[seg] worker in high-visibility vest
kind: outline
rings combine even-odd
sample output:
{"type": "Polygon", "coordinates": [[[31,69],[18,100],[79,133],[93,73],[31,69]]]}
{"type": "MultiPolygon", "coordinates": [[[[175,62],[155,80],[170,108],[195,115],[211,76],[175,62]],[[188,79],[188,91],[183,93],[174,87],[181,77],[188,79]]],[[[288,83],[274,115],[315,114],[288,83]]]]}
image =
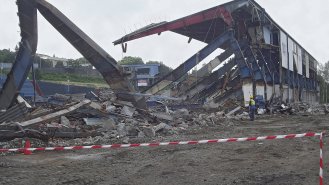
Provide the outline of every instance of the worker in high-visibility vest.
{"type": "Polygon", "coordinates": [[[253,121],[254,121],[255,117],[255,113],[256,107],[255,102],[253,96],[250,96],[249,107],[249,112],[250,120],[253,121]]]}

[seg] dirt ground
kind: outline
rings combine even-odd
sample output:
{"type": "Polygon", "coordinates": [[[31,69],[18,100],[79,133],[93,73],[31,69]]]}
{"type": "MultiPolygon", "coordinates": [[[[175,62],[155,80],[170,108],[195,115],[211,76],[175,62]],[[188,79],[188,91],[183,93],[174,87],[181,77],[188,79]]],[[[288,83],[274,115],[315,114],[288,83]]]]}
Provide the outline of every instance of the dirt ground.
{"type": "MultiPolygon", "coordinates": [[[[170,184],[243,185],[262,185],[266,184],[273,185],[309,185],[318,184],[319,162],[319,143],[318,138],[300,138],[298,139],[214,144],[182,146],[104,150],[67,151],[63,152],[36,152],[30,156],[19,154],[4,156],[0,156],[0,184],[46,184],[50,185],[73,184],[99,184],[110,185],[161,184],[165,185],[170,184]]],[[[257,136],[283,134],[300,133],[311,131],[315,132],[329,129],[329,117],[324,115],[318,116],[277,116],[271,116],[258,117],[255,122],[243,121],[234,121],[234,126],[225,128],[216,126],[191,130],[179,135],[161,138],[152,141],[171,141],[209,139],[215,139],[231,137],[257,136]]],[[[325,168],[329,165],[329,149],[325,144],[324,153],[325,168]]],[[[324,174],[325,180],[329,178],[326,168],[324,174]]]]}

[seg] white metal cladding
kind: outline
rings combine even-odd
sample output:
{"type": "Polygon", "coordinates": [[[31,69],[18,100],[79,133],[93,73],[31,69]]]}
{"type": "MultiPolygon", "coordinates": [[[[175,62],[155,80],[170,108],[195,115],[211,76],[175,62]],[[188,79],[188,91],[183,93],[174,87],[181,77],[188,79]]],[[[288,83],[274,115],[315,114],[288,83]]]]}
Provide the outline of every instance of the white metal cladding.
{"type": "Polygon", "coordinates": [[[289,97],[288,96],[289,93],[288,86],[283,86],[283,98],[282,96],[283,101],[287,101],[289,97]]]}
{"type": "Polygon", "coordinates": [[[244,96],[245,105],[246,107],[250,105],[249,104],[250,95],[253,95],[253,90],[252,83],[246,82],[245,81],[242,87],[243,92],[244,96]]]}
{"type": "Polygon", "coordinates": [[[264,97],[265,95],[265,87],[264,89],[265,85],[257,84],[256,87],[256,95],[260,95],[264,97]]]}
{"type": "Polygon", "coordinates": [[[290,87],[288,90],[289,94],[288,98],[289,96],[289,100],[292,100],[294,96],[293,93],[293,91],[290,87]]]}
{"type": "Polygon", "coordinates": [[[290,38],[288,38],[288,55],[289,59],[288,64],[289,62],[289,68],[287,68],[291,71],[293,71],[294,67],[293,69],[293,64],[294,60],[293,62],[294,50],[294,43],[292,39],[290,38]]]}
{"type": "Polygon", "coordinates": [[[288,69],[288,60],[287,45],[287,36],[284,32],[280,31],[280,35],[281,49],[281,53],[282,67],[288,69]]]}
{"type": "Polygon", "coordinates": [[[294,68],[296,65],[297,70],[298,68],[297,69],[298,64],[298,60],[297,49],[297,45],[298,44],[294,43],[293,48],[293,56],[294,68]]]}
{"type": "Polygon", "coordinates": [[[275,95],[275,97],[279,97],[280,95],[280,85],[275,85],[274,89],[275,95]]]}
{"type": "Polygon", "coordinates": [[[298,45],[297,50],[297,54],[298,60],[297,58],[298,63],[297,68],[298,66],[298,74],[302,75],[303,74],[302,71],[303,67],[302,58],[302,50],[298,45]]]}
{"type": "Polygon", "coordinates": [[[273,89],[274,91],[273,86],[269,85],[268,85],[267,88],[267,100],[270,100],[273,94],[273,89]]]}
{"type": "Polygon", "coordinates": [[[306,68],[305,66],[306,72],[306,78],[309,78],[309,57],[308,53],[305,52],[305,62],[306,66],[305,64],[306,68]]]}

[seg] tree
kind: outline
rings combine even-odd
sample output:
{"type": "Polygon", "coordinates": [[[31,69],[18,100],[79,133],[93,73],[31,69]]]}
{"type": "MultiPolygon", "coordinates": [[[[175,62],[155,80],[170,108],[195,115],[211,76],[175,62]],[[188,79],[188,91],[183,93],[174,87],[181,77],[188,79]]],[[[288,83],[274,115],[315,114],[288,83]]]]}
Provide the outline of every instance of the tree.
{"type": "Polygon", "coordinates": [[[83,57],[81,58],[79,58],[74,61],[77,61],[80,65],[83,64],[87,64],[90,62],[88,60],[83,57]]]}
{"type": "Polygon", "coordinates": [[[36,69],[35,72],[35,79],[37,80],[41,80],[42,79],[42,75],[40,69],[36,69]]]}
{"type": "Polygon", "coordinates": [[[70,59],[66,62],[68,63],[70,67],[79,67],[80,66],[79,61],[71,59],[70,59]]]}
{"type": "Polygon", "coordinates": [[[63,68],[64,66],[63,62],[60,61],[56,63],[55,68],[63,68]]]}
{"type": "Polygon", "coordinates": [[[52,68],[53,66],[51,61],[49,60],[39,59],[41,60],[41,64],[42,68],[52,68]]]}
{"type": "Polygon", "coordinates": [[[127,56],[123,58],[123,59],[118,62],[118,64],[123,65],[131,65],[140,64],[144,64],[144,60],[143,62],[142,58],[138,57],[135,57],[127,56]]]}
{"type": "Polygon", "coordinates": [[[328,103],[329,97],[329,84],[328,86],[329,80],[329,61],[324,64],[319,64],[318,71],[318,79],[320,87],[320,102],[323,103],[328,103]]]}
{"type": "Polygon", "coordinates": [[[13,63],[15,60],[15,56],[16,56],[15,52],[12,52],[8,49],[2,49],[4,50],[0,50],[0,63],[13,63]]]}

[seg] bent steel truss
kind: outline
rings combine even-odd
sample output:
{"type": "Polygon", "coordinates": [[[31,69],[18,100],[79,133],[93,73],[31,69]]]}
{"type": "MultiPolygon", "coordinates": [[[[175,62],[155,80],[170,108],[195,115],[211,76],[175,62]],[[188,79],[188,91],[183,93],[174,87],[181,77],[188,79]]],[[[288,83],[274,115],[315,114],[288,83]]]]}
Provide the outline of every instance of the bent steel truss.
{"type": "Polygon", "coordinates": [[[7,109],[13,102],[17,96],[17,92],[21,89],[23,83],[26,78],[31,67],[36,50],[37,44],[37,9],[55,29],[59,32],[84,56],[101,74],[105,80],[116,94],[119,99],[132,102],[137,108],[146,108],[146,106],[144,98],[135,96],[124,92],[135,92],[134,86],[132,86],[122,68],[112,57],[78,27],[56,8],[49,3],[43,0],[17,0],[17,3],[19,12],[22,41],[21,42],[19,51],[15,63],[3,88],[0,95],[0,109],[7,109]]]}
{"type": "Polygon", "coordinates": [[[28,75],[28,73],[32,65],[35,53],[36,53],[38,36],[37,33],[37,11],[34,0],[17,0],[18,12],[19,19],[20,23],[21,33],[21,41],[19,44],[19,48],[18,52],[16,56],[15,62],[6,80],[0,93],[0,109],[5,109],[9,108],[17,97],[19,91],[28,75]]]}

